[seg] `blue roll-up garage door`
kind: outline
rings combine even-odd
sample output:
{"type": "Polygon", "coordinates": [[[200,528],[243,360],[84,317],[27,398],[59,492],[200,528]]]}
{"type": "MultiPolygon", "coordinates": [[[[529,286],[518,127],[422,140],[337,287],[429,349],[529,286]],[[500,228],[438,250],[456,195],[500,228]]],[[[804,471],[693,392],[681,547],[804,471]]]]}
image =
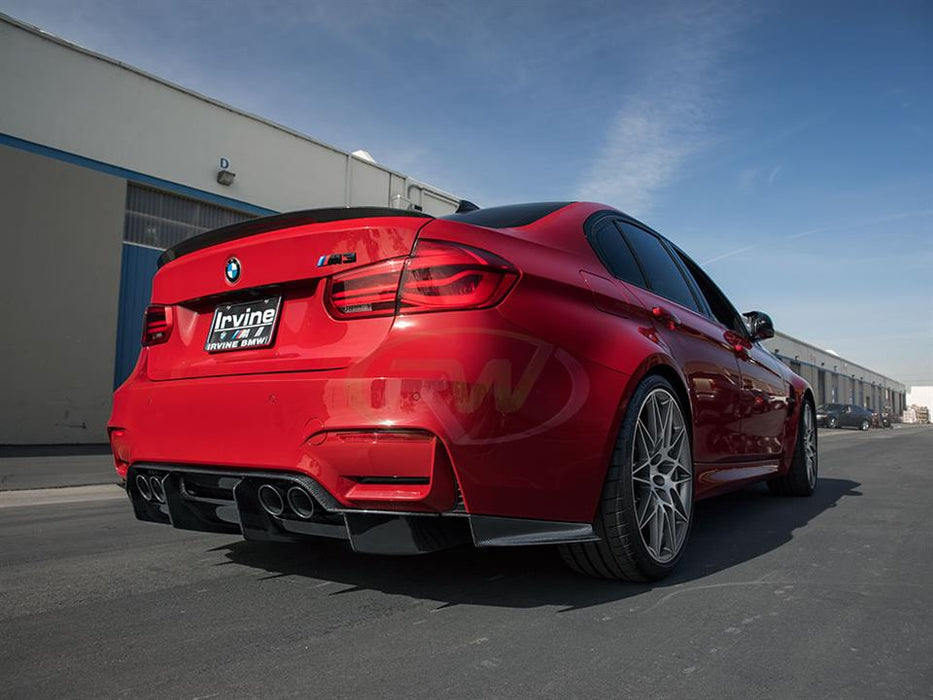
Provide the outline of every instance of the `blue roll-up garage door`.
{"type": "Polygon", "coordinates": [[[161,250],[124,242],[122,256],[114,384],[114,389],[124,382],[134,367],[139,354],[142,329],[143,314],[149,300],[152,279],[157,269],[157,261],[161,250]]]}

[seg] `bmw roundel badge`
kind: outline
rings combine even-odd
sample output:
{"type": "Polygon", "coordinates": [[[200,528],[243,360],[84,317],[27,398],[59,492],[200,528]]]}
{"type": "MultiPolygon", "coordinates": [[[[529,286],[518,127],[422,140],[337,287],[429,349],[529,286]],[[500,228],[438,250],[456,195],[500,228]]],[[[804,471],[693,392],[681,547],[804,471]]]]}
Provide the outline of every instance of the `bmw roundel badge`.
{"type": "Polygon", "coordinates": [[[241,265],[238,259],[233,256],[226,261],[225,268],[225,277],[229,283],[233,284],[239,280],[241,273],[241,265]]]}

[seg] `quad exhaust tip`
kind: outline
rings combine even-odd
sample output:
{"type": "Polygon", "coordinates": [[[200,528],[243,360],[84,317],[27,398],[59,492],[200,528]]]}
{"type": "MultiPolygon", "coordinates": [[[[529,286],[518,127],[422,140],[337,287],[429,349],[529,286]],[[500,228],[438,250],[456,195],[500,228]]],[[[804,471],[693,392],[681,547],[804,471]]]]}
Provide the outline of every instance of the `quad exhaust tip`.
{"type": "Polygon", "coordinates": [[[281,493],[278,489],[268,484],[262,484],[258,490],[258,498],[263,509],[270,515],[277,517],[281,516],[284,512],[285,506],[281,493]]]}
{"type": "Polygon", "coordinates": [[[149,479],[150,488],[154,501],[161,504],[166,502],[164,487],[161,479],[156,476],[151,476],[149,479]]]}
{"type": "Polygon", "coordinates": [[[287,492],[287,501],[290,508],[299,518],[307,520],[313,517],[315,510],[315,503],[310,494],[302,488],[297,486],[292,486],[287,492]]]}
{"type": "Polygon", "coordinates": [[[149,481],[146,476],[142,474],[138,474],[135,480],[137,489],[141,497],[147,502],[152,500],[153,496],[149,481]]]}
{"type": "MultiPolygon", "coordinates": [[[[280,489],[270,484],[261,484],[258,489],[257,494],[260,505],[265,512],[274,517],[282,517],[287,509],[291,510],[299,519],[308,520],[315,516],[316,504],[314,499],[305,489],[298,486],[292,486],[284,494],[280,489]]],[[[137,490],[141,498],[147,502],[162,504],[166,503],[166,496],[164,486],[161,478],[157,476],[148,476],[144,474],[136,474],[135,482],[137,490]]]]}

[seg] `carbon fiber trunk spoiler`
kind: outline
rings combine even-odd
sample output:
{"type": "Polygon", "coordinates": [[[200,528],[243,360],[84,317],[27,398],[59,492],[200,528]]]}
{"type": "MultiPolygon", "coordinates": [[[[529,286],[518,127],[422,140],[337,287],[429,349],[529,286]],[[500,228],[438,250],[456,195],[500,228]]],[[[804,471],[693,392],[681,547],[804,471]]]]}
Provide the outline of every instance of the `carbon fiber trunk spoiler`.
{"type": "Polygon", "coordinates": [[[208,231],[185,240],[166,250],[159,256],[158,263],[159,267],[178,258],[196,251],[231,241],[271,231],[294,227],[301,225],[358,219],[384,217],[411,217],[429,219],[435,218],[422,212],[403,210],[386,207],[339,207],[297,211],[257,218],[208,231]]]}

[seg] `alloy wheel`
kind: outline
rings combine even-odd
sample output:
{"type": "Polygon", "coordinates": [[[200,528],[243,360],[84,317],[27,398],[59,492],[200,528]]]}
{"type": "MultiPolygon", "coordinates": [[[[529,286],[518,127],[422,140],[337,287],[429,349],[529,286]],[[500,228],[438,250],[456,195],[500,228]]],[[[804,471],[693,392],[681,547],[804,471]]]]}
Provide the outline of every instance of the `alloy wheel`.
{"type": "Polygon", "coordinates": [[[632,477],[637,527],[643,543],[654,560],[659,563],[667,563],[675,558],[683,546],[690,526],[693,496],[693,472],[689,436],[683,414],[675,397],[665,389],[659,388],[650,392],[642,404],[635,427],[632,460],[632,477]]]}
{"type": "Polygon", "coordinates": [[[805,403],[803,417],[803,444],[807,478],[811,487],[815,486],[817,473],[817,455],[816,430],[810,405],[805,403]]]}

